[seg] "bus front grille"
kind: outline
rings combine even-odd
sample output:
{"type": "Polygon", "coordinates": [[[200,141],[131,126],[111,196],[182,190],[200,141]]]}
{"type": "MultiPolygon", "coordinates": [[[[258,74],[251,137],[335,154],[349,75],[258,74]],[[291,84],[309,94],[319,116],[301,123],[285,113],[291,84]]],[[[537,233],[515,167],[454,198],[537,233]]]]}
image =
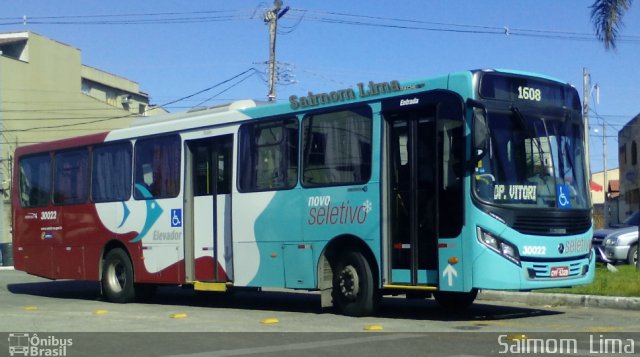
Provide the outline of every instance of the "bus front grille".
{"type": "Polygon", "coordinates": [[[578,234],[587,232],[591,225],[591,219],[590,214],[581,214],[561,215],[553,213],[521,215],[517,216],[513,224],[512,228],[521,233],[535,235],[552,235],[557,236],[578,234]]]}

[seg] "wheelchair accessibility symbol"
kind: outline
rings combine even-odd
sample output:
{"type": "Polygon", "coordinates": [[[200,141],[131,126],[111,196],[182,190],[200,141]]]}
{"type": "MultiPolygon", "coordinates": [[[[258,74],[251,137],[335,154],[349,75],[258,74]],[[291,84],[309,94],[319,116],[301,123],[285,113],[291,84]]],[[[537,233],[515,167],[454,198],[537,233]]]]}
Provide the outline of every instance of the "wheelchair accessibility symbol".
{"type": "Polygon", "coordinates": [[[571,208],[571,202],[569,196],[568,198],[569,189],[570,191],[569,185],[557,185],[557,196],[558,208],[571,208]]]}
{"type": "Polygon", "coordinates": [[[171,227],[182,227],[182,214],[181,209],[171,209],[171,227]]]}

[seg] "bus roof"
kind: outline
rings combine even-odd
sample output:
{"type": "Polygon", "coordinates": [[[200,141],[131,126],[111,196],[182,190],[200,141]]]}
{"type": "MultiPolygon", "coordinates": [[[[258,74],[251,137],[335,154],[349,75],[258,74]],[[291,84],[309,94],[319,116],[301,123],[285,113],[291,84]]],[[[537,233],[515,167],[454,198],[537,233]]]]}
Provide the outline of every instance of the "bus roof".
{"type": "Polygon", "coordinates": [[[103,142],[108,134],[108,132],[100,132],[102,133],[91,134],[53,141],[23,146],[16,148],[16,156],[20,156],[57,150],[62,150],[77,147],[90,145],[103,142]]]}
{"type": "Polygon", "coordinates": [[[505,69],[483,69],[481,70],[461,71],[404,82],[395,81],[376,83],[372,81],[366,84],[358,83],[355,88],[351,87],[323,93],[316,93],[308,92],[301,96],[300,100],[329,99],[321,104],[312,103],[305,107],[294,107],[293,98],[297,96],[291,96],[288,102],[272,103],[246,99],[207,108],[199,108],[184,112],[170,113],[161,115],[135,118],[129,127],[110,131],[20,147],[15,151],[18,156],[33,153],[64,149],[101,143],[106,139],[113,140],[152,135],[164,132],[174,132],[182,130],[190,130],[225,123],[237,122],[254,118],[265,117],[287,114],[296,115],[310,110],[382,99],[403,94],[409,95],[415,92],[434,89],[451,89],[451,86],[457,87],[463,97],[470,97],[474,96],[469,85],[460,86],[461,81],[465,83],[470,83],[475,72],[496,72],[516,75],[533,76],[557,82],[566,85],[567,83],[551,77],[524,71],[505,69]],[[371,94],[372,89],[379,85],[383,89],[381,93],[371,94]]]}

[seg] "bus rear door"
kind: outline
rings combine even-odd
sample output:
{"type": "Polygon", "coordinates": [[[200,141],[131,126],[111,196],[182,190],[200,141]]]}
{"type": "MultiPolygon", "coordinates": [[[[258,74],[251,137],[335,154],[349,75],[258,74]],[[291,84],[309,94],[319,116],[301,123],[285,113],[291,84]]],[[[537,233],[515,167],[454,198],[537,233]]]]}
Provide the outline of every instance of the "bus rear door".
{"type": "Polygon", "coordinates": [[[187,155],[186,161],[185,194],[185,269],[187,282],[227,282],[233,280],[231,225],[231,206],[233,135],[230,134],[203,139],[186,141],[187,155]]]}

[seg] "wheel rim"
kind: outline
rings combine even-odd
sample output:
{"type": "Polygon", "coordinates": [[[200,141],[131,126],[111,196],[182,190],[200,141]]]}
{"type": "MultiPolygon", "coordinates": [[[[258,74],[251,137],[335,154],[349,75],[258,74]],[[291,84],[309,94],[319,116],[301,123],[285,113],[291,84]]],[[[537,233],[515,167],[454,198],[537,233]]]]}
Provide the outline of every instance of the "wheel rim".
{"type": "Polygon", "coordinates": [[[126,276],[126,272],[124,266],[119,262],[111,264],[108,268],[107,273],[107,282],[110,288],[113,292],[118,293],[122,291],[127,281],[126,276]]]}
{"type": "Polygon", "coordinates": [[[339,275],[339,280],[338,282],[342,296],[350,300],[354,300],[357,298],[360,289],[359,284],[359,277],[356,268],[351,265],[348,265],[343,268],[339,275]]]}

